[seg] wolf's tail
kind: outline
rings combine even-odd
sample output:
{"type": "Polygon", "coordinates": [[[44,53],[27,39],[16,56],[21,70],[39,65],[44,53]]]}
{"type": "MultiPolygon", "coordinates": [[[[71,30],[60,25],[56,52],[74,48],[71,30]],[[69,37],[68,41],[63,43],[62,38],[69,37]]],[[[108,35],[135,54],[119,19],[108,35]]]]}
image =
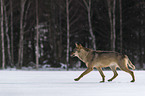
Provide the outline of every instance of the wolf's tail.
{"type": "Polygon", "coordinates": [[[135,67],[130,60],[126,54],[125,57],[128,58],[128,63],[129,67],[131,67],[134,71],[135,67]]]}

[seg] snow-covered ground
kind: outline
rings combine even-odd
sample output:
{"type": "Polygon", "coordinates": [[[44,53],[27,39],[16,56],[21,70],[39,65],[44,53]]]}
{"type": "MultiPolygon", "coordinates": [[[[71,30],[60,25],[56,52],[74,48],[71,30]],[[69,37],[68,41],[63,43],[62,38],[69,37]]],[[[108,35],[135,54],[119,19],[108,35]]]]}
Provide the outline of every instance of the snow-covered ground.
{"type": "Polygon", "coordinates": [[[106,82],[104,83],[100,83],[98,82],[102,79],[98,71],[93,71],[87,75],[83,77],[80,81],[74,81],[73,79],[79,76],[83,71],[0,71],[0,96],[145,96],[145,71],[133,71],[135,72],[136,82],[131,84],[130,79],[131,81],[131,76],[127,73],[122,71],[118,71],[118,76],[115,80],[111,82],[107,82],[107,79],[111,78],[113,75],[112,71],[103,71],[106,76],[106,82]]]}

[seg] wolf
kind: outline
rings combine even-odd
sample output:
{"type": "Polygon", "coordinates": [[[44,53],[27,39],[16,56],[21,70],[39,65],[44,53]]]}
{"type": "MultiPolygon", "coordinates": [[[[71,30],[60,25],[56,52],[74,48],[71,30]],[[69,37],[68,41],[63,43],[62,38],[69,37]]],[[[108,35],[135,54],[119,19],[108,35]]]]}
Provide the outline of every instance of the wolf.
{"type": "Polygon", "coordinates": [[[72,57],[77,57],[86,64],[87,68],[78,78],[74,79],[75,81],[79,81],[82,77],[90,72],[95,68],[93,67],[97,68],[97,69],[102,77],[102,81],[99,82],[105,82],[105,76],[102,70],[102,67],[110,67],[114,74],[114,76],[110,79],[107,81],[112,81],[114,79],[118,76],[118,74],[116,70],[117,67],[124,71],[128,73],[132,76],[132,80],[129,82],[135,82],[135,79],[134,72],[129,69],[128,66],[128,64],[130,68],[131,67],[134,71],[135,67],[129,59],[127,55],[124,55],[120,53],[112,51],[108,51],[94,50],[87,48],[84,47],[80,44],[75,43],[76,47],[71,54],[72,57]]]}

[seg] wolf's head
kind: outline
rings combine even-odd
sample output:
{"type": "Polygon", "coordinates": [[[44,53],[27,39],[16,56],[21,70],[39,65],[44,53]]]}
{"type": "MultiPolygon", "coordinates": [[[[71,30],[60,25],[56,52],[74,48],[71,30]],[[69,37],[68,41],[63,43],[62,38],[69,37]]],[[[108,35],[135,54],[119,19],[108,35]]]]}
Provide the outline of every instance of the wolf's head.
{"type": "Polygon", "coordinates": [[[80,43],[79,45],[76,43],[75,42],[76,47],[71,54],[72,57],[78,56],[78,55],[81,51],[82,48],[83,50],[83,47],[80,43]]]}

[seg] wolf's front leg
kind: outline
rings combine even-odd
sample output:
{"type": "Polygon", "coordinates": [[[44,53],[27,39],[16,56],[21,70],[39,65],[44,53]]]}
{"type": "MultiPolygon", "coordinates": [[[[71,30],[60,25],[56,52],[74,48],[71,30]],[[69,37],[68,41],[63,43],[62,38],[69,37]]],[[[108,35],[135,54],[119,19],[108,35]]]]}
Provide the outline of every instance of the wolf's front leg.
{"type": "Polygon", "coordinates": [[[102,81],[100,81],[100,83],[105,82],[105,76],[103,72],[101,67],[96,67],[99,72],[100,73],[102,77],[102,81]]]}
{"type": "Polygon", "coordinates": [[[93,70],[93,68],[86,68],[88,69],[84,71],[78,78],[74,79],[75,81],[79,81],[83,76],[87,74],[93,70]]]}

